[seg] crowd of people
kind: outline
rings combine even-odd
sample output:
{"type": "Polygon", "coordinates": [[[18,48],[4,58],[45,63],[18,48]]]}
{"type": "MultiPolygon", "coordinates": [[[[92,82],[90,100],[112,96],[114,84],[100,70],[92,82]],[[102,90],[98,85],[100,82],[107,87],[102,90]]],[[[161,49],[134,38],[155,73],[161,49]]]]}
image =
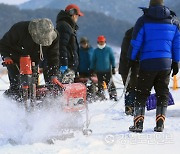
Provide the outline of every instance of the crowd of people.
{"type": "MultiPolygon", "coordinates": [[[[45,18],[19,22],[13,25],[0,41],[0,53],[5,65],[7,66],[10,85],[9,89],[5,91],[5,95],[18,95],[19,89],[19,60],[22,55],[30,55],[31,58],[44,74],[46,84],[71,83],[76,81],[75,78],[90,78],[97,75],[97,96],[102,100],[106,99],[104,92],[103,84],[106,83],[110,100],[118,101],[116,87],[113,81],[112,75],[116,73],[115,57],[111,47],[107,45],[106,37],[100,33],[97,39],[97,48],[91,46],[87,37],[81,37],[78,44],[77,33],[78,27],[77,22],[79,18],[84,15],[76,4],[70,4],[63,10],[58,13],[56,20],[56,29],[53,25],[50,19],[45,18]]],[[[119,73],[122,77],[124,86],[128,75],[131,72],[130,80],[126,89],[125,98],[125,114],[134,116],[134,125],[128,129],[133,132],[142,132],[145,110],[145,105],[147,98],[150,94],[152,87],[155,89],[157,101],[156,118],[156,126],[153,131],[162,132],[164,128],[164,124],[169,96],[169,91],[168,87],[169,83],[171,70],[173,76],[177,74],[179,70],[180,52],[180,24],[174,12],[164,5],[164,0],[150,0],[149,8],[142,8],[143,14],[137,21],[133,27],[126,31],[121,47],[121,52],[119,64],[119,73]]]]}

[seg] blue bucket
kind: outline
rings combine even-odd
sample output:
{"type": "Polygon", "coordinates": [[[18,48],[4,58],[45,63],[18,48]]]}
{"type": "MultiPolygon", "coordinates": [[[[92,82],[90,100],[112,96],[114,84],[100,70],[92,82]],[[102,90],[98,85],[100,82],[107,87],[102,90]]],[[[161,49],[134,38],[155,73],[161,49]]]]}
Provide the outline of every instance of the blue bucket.
{"type": "MultiPolygon", "coordinates": [[[[148,98],[146,102],[146,106],[148,111],[151,110],[156,109],[157,99],[155,94],[151,94],[148,98]]],[[[174,103],[175,105],[174,100],[172,96],[171,93],[169,93],[169,97],[168,106],[170,105],[174,105],[174,103]]]]}

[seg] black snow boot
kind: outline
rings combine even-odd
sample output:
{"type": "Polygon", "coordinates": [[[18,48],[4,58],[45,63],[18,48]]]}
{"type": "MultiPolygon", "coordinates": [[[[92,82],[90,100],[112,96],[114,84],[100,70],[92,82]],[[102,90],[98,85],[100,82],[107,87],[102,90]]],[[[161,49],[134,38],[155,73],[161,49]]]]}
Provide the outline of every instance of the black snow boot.
{"type": "Polygon", "coordinates": [[[145,107],[135,107],[134,110],[134,126],[130,126],[129,129],[129,131],[134,132],[141,133],[143,129],[144,116],[145,112],[145,107]]]}
{"type": "Polygon", "coordinates": [[[155,126],[154,131],[159,132],[163,132],[164,127],[164,123],[167,110],[167,107],[162,107],[158,106],[156,109],[156,128],[155,126]]]}

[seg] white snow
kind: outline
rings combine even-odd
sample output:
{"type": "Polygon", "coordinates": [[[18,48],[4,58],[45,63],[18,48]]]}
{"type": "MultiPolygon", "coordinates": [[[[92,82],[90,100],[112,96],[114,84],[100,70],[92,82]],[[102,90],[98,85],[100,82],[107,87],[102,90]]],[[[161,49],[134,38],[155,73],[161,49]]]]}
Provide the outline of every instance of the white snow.
{"type": "MultiPolygon", "coordinates": [[[[88,136],[84,136],[79,128],[82,127],[85,120],[85,112],[81,112],[80,114],[72,114],[70,115],[61,111],[61,108],[57,105],[60,100],[51,100],[52,107],[42,109],[29,114],[25,112],[23,108],[19,107],[16,103],[6,98],[2,95],[3,91],[0,91],[0,154],[76,154],[74,153],[83,154],[105,154],[109,153],[118,154],[120,153],[125,154],[137,154],[141,153],[152,154],[160,153],[167,154],[171,153],[175,154],[179,154],[180,138],[180,90],[173,91],[171,87],[169,92],[171,92],[175,101],[175,105],[168,107],[167,117],[165,123],[165,130],[161,133],[155,133],[153,129],[155,125],[155,110],[151,111],[146,111],[143,133],[140,134],[128,132],[129,126],[133,124],[133,117],[124,115],[124,99],[123,97],[114,108],[110,108],[114,102],[109,100],[101,102],[97,101],[90,104],[89,105],[90,124],[89,128],[93,130],[92,134],[88,136]],[[55,140],[54,144],[48,144],[45,142],[49,137],[56,136],[67,135],[71,132],[71,135],[64,138],[59,138],[59,140],[55,140]],[[78,128],[73,131],[70,129],[63,128],[64,125],[78,128]],[[18,144],[13,143],[14,139],[18,144]],[[8,138],[13,140],[8,142],[8,138]]],[[[0,78],[0,90],[4,90],[8,88],[8,80],[6,75],[0,78]]],[[[118,88],[123,87],[120,80],[120,75],[116,74],[116,77],[114,77],[115,83],[118,88]]],[[[118,89],[118,96],[122,94],[122,89],[118,89]]],[[[169,86],[172,87],[172,79],[169,86]]]]}

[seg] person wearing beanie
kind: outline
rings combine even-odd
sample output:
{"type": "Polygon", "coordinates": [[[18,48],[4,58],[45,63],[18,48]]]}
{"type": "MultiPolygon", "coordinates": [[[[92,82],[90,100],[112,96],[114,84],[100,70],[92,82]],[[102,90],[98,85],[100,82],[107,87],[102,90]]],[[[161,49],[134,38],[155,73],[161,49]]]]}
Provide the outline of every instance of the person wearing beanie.
{"type": "Polygon", "coordinates": [[[97,48],[95,49],[93,54],[91,66],[90,65],[91,72],[95,72],[97,74],[98,82],[98,95],[99,95],[101,100],[106,99],[104,93],[103,83],[105,82],[107,86],[109,94],[110,99],[115,101],[119,101],[117,99],[117,95],[116,88],[112,79],[112,73],[113,75],[116,73],[115,70],[115,58],[112,49],[108,46],[106,44],[106,40],[105,36],[101,35],[97,37],[97,48]]]}
{"type": "Polygon", "coordinates": [[[59,48],[60,58],[59,56],[60,62],[60,67],[59,69],[62,74],[63,77],[67,76],[63,73],[74,72],[75,75],[75,71],[76,72],[78,68],[79,62],[78,54],[79,46],[77,39],[76,33],[78,29],[77,20],[78,22],[79,17],[84,16],[84,15],[80,10],[80,9],[77,5],[73,4],[69,4],[65,9],[66,10],[61,10],[58,14],[56,20],[56,28],[59,33],[59,48]]]}
{"type": "Polygon", "coordinates": [[[90,65],[92,60],[92,56],[94,51],[94,49],[90,46],[89,41],[86,37],[82,37],[80,40],[79,58],[79,64],[78,71],[80,76],[83,77],[89,77],[91,76],[90,71],[90,65]]]}
{"type": "Polygon", "coordinates": [[[97,79],[96,75],[91,73],[90,69],[91,61],[92,63],[92,58],[94,50],[95,49],[91,46],[87,37],[81,37],[80,40],[79,57],[79,62],[78,71],[75,82],[84,82],[87,87],[87,101],[90,102],[94,101],[95,100],[96,92],[96,87],[97,79]]]}
{"type": "Polygon", "coordinates": [[[140,61],[140,68],[138,76],[136,96],[134,110],[134,125],[128,128],[131,132],[142,132],[143,128],[144,117],[145,111],[145,106],[147,98],[150,94],[152,87],[154,87],[156,94],[157,101],[156,114],[156,125],[153,130],[157,132],[162,132],[164,128],[164,123],[166,116],[167,107],[169,98],[169,89],[168,87],[170,79],[170,74],[172,69],[172,76],[176,75],[179,71],[180,51],[180,23],[177,18],[175,13],[168,8],[169,7],[164,6],[163,0],[150,0],[150,4],[149,8],[144,8],[142,9],[144,13],[137,21],[134,27],[133,33],[128,54],[129,61],[129,66],[133,67],[137,59],[141,60],[140,61]]]}
{"type": "Polygon", "coordinates": [[[29,55],[31,59],[31,61],[38,65],[40,61],[42,61],[44,58],[47,59],[47,63],[49,72],[48,73],[50,77],[52,77],[50,82],[53,82],[58,79],[55,77],[58,76],[59,58],[58,38],[58,34],[56,30],[54,28],[53,24],[51,20],[47,18],[41,18],[39,19],[34,19],[30,21],[25,21],[19,22],[13,25],[8,32],[4,35],[0,41],[0,53],[8,70],[8,74],[10,82],[10,86],[8,90],[6,90],[4,94],[10,96],[15,96],[19,95],[19,87],[20,89],[19,81],[19,77],[20,73],[17,67],[15,66],[20,66],[19,61],[20,57],[25,55],[29,55]],[[17,65],[12,65],[12,64],[16,64],[17,65]]]}

